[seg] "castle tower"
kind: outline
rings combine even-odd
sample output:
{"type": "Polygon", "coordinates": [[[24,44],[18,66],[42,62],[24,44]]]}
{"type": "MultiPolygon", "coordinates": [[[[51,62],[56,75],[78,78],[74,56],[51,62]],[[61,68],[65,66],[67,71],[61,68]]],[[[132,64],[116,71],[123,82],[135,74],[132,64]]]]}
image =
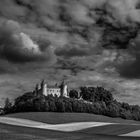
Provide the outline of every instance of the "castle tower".
{"type": "Polygon", "coordinates": [[[64,97],[68,97],[68,86],[66,85],[64,85],[63,90],[63,95],[64,97]]]}
{"type": "Polygon", "coordinates": [[[48,95],[47,92],[47,85],[44,80],[41,82],[41,89],[42,95],[48,96],[46,95],[48,95]]]}
{"type": "Polygon", "coordinates": [[[64,81],[63,81],[60,87],[61,89],[61,96],[68,97],[68,87],[65,83],[64,81]]]}
{"type": "Polygon", "coordinates": [[[47,92],[47,84],[45,82],[43,89],[43,95],[47,96],[48,95],[47,92]]]}
{"type": "Polygon", "coordinates": [[[40,85],[36,84],[35,91],[35,95],[37,95],[39,91],[39,86],[40,85]]]}

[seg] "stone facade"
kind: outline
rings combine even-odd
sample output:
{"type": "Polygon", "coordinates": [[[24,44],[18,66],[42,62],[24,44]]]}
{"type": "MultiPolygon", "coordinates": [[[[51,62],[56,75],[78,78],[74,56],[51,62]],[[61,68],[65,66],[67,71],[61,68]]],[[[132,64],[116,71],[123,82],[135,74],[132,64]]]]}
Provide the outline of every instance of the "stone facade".
{"type": "Polygon", "coordinates": [[[43,80],[40,85],[37,84],[35,89],[35,93],[38,94],[38,93],[46,96],[51,95],[60,97],[61,96],[68,97],[68,87],[65,83],[64,80],[58,87],[57,85],[53,86],[48,85],[44,80],[43,80]]]}

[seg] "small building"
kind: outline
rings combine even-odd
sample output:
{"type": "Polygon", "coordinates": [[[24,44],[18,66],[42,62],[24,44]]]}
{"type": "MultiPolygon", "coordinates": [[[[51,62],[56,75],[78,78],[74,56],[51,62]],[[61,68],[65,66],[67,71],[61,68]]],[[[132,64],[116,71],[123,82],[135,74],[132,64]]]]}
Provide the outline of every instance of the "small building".
{"type": "Polygon", "coordinates": [[[34,94],[41,94],[46,96],[51,95],[60,97],[61,96],[68,97],[68,87],[64,81],[58,86],[57,84],[52,86],[48,85],[45,81],[44,79],[40,84],[37,84],[34,92],[36,93],[34,94]]]}

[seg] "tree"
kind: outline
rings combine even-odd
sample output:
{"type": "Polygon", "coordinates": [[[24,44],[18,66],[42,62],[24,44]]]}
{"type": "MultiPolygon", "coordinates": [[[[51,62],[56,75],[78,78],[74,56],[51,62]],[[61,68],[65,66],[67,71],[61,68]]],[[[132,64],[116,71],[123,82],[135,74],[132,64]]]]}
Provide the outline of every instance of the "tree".
{"type": "Polygon", "coordinates": [[[51,101],[47,102],[49,103],[49,111],[56,112],[57,111],[57,107],[56,106],[55,101],[51,101]]]}
{"type": "Polygon", "coordinates": [[[110,91],[107,90],[102,87],[96,87],[95,93],[96,95],[96,101],[102,101],[106,103],[106,105],[108,105],[113,102],[114,99],[113,98],[112,93],[111,95],[110,91]]]}
{"type": "Polygon", "coordinates": [[[74,98],[78,99],[79,98],[78,95],[78,91],[73,89],[71,91],[70,89],[69,96],[70,98],[74,98]]]}
{"type": "Polygon", "coordinates": [[[64,99],[65,105],[65,111],[68,112],[73,112],[72,107],[72,103],[70,99],[66,99],[65,101],[64,99]]]}
{"type": "Polygon", "coordinates": [[[115,103],[117,102],[112,102],[110,105],[109,104],[105,115],[112,117],[119,117],[120,115],[120,110],[119,106],[115,103]]]}
{"type": "Polygon", "coordinates": [[[44,108],[46,112],[49,111],[49,107],[50,109],[49,104],[47,100],[44,105],[44,108]]]}
{"type": "Polygon", "coordinates": [[[94,95],[94,89],[89,87],[82,87],[80,88],[81,92],[80,90],[80,96],[85,100],[89,101],[93,101],[94,95]]]}
{"type": "Polygon", "coordinates": [[[10,113],[12,109],[12,104],[9,99],[10,98],[6,98],[4,108],[4,112],[6,113],[10,113]]]}
{"type": "Polygon", "coordinates": [[[65,102],[64,104],[63,99],[59,98],[56,103],[57,111],[60,112],[65,112],[65,102]]]}
{"type": "Polygon", "coordinates": [[[111,95],[110,91],[107,90],[102,87],[95,87],[97,88],[93,87],[81,87],[80,90],[81,90],[80,95],[83,99],[88,101],[95,102],[100,102],[102,101],[106,103],[106,105],[110,104],[114,100],[112,94],[111,95]]]}

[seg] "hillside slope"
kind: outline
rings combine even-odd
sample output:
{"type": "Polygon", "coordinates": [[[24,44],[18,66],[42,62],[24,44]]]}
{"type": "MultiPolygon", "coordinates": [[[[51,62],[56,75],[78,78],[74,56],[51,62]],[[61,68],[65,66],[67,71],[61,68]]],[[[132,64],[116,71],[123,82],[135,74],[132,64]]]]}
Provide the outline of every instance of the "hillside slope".
{"type": "Polygon", "coordinates": [[[73,122],[88,122],[92,121],[101,122],[110,122],[115,123],[132,124],[140,124],[140,122],[138,121],[129,120],[125,120],[120,118],[113,118],[105,116],[92,114],[84,113],[60,113],[44,112],[29,112],[27,113],[18,113],[6,115],[4,116],[11,117],[20,118],[24,119],[28,119],[30,120],[42,122],[52,124],[70,123],[73,122]]]}

